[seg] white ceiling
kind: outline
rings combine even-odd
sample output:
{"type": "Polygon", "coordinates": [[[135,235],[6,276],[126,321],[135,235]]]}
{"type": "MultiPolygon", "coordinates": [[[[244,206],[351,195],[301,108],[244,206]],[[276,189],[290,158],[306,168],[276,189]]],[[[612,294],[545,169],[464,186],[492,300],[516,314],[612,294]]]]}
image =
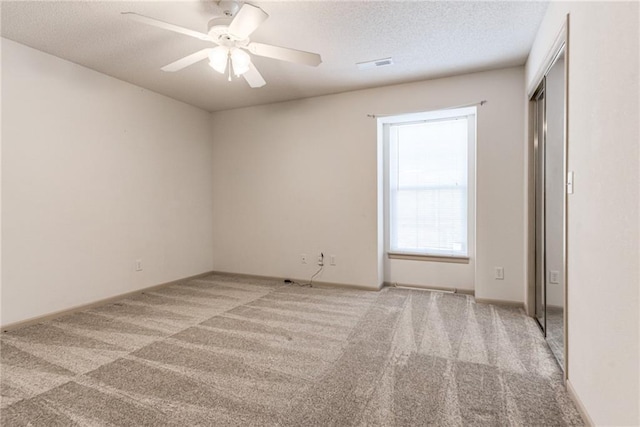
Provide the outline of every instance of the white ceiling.
{"type": "Polygon", "coordinates": [[[324,62],[317,68],[253,56],[253,61],[268,83],[260,89],[250,89],[242,78],[227,83],[226,77],[213,71],[204,61],[175,73],[162,72],[161,67],[191,53],[212,45],[207,42],[128,20],[120,12],[131,11],[206,33],[208,20],[221,12],[214,1],[203,0],[174,2],[146,1],[137,2],[121,1],[2,1],[1,34],[7,38],[209,111],[214,111],[426,79],[523,64],[547,6],[546,2],[497,1],[459,2],[437,1],[253,1],[271,16],[251,35],[251,40],[320,53],[324,62]],[[357,69],[355,63],[392,56],[396,65],[363,71],[357,69]]]}

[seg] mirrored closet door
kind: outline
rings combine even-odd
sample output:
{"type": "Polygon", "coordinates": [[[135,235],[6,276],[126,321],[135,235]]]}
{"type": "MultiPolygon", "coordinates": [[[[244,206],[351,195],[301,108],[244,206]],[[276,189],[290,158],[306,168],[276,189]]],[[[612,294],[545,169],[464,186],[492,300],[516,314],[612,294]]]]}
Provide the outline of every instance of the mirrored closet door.
{"type": "Polygon", "coordinates": [[[564,370],[565,350],[565,292],[566,262],[565,252],[566,228],[565,217],[566,195],[566,157],[565,58],[564,45],[557,54],[531,100],[533,104],[534,148],[535,224],[535,274],[535,317],[560,365],[564,370]]]}

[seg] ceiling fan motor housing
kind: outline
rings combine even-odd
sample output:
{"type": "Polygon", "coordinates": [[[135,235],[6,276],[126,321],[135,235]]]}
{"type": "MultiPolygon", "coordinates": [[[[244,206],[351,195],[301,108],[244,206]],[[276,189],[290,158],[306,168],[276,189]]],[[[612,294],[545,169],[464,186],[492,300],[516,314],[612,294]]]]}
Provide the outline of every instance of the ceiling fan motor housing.
{"type": "Polygon", "coordinates": [[[220,17],[211,19],[208,23],[208,34],[215,40],[223,40],[226,36],[228,39],[228,27],[232,20],[232,17],[220,17]]]}
{"type": "Polygon", "coordinates": [[[218,44],[229,47],[235,46],[236,44],[241,45],[245,45],[248,43],[248,39],[240,40],[229,34],[228,29],[233,17],[218,17],[210,20],[208,24],[208,35],[214,39],[218,44]]]}

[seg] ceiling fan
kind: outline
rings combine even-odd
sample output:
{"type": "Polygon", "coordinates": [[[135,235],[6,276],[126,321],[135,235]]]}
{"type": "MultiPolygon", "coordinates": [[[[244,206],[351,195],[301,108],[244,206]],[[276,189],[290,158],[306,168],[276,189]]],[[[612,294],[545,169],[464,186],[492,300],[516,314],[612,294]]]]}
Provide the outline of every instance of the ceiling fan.
{"type": "Polygon", "coordinates": [[[250,41],[249,36],[270,16],[260,8],[248,3],[241,4],[236,1],[221,0],[218,4],[224,12],[224,16],[211,19],[208,24],[208,33],[202,33],[132,12],[123,12],[122,14],[135,21],[196,38],[202,40],[211,42],[218,46],[203,49],[162,67],[163,72],[176,72],[205,59],[209,57],[209,65],[216,71],[222,74],[228,73],[228,78],[230,82],[232,73],[237,76],[243,76],[251,88],[258,88],[263,86],[267,83],[253,64],[247,51],[254,55],[317,67],[322,61],[319,54],[250,41]]]}

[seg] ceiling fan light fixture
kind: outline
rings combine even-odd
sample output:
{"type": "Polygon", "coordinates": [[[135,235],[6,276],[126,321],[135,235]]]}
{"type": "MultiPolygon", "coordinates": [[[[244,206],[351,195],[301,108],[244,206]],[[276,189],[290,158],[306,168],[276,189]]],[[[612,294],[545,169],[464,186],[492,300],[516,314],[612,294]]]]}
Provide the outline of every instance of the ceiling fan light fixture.
{"type": "Polygon", "coordinates": [[[209,57],[209,65],[216,71],[224,75],[226,69],[229,55],[229,49],[223,46],[219,46],[210,50],[209,57]]]}
{"type": "Polygon", "coordinates": [[[250,56],[244,51],[238,48],[235,48],[230,51],[230,55],[234,74],[237,76],[240,76],[248,71],[249,71],[251,62],[250,56]]]}
{"type": "Polygon", "coordinates": [[[209,58],[209,66],[219,73],[227,76],[228,81],[232,81],[232,75],[238,77],[242,76],[251,88],[259,88],[266,84],[265,80],[253,64],[248,51],[252,54],[257,56],[312,66],[319,66],[322,61],[319,54],[262,43],[251,42],[250,37],[254,32],[269,16],[266,12],[259,7],[248,3],[241,3],[237,0],[216,0],[224,12],[224,16],[215,17],[208,22],[208,33],[203,33],[132,12],[122,12],[129,19],[159,28],[213,43],[216,47],[205,48],[177,60],[160,68],[166,72],[175,72],[209,58]]]}

